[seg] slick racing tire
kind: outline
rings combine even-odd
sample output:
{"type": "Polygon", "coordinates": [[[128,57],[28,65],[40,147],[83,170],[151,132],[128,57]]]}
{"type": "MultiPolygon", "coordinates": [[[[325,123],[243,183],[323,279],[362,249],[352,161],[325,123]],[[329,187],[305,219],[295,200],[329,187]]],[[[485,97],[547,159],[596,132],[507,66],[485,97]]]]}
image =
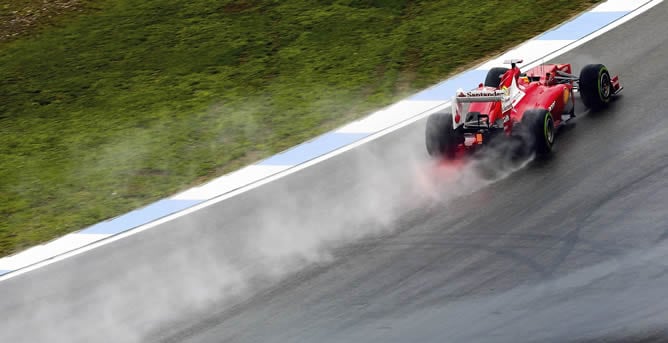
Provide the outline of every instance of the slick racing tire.
{"type": "Polygon", "coordinates": [[[593,110],[598,110],[604,107],[609,103],[613,93],[613,88],[610,75],[606,67],[601,64],[588,64],[580,71],[579,90],[584,106],[593,110]]]}
{"type": "Polygon", "coordinates": [[[531,109],[524,112],[521,122],[524,140],[532,152],[536,154],[536,156],[545,156],[551,153],[555,138],[555,130],[553,117],[549,111],[545,109],[531,109]]]}
{"type": "Polygon", "coordinates": [[[509,70],[508,68],[500,67],[495,67],[488,71],[487,75],[484,82],[484,86],[489,87],[499,88],[501,82],[501,78],[505,72],[509,70]]]}
{"type": "Polygon", "coordinates": [[[425,140],[427,152],[431,157],[440,158],[453,159],[455,156],[457,147],[462,140],[463,142],[463,135],[459,132],[453,129],[452,113],[434,113],[428,118],[425,130],[425,140]]]}

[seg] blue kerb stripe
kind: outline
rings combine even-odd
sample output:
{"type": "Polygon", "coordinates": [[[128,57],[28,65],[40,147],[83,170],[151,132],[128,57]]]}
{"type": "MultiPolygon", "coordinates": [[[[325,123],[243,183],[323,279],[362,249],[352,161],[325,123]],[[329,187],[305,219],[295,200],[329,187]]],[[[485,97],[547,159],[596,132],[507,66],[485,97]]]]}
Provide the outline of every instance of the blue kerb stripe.
{"type": "Polygon", "coordinates": [[[477,87],[477,85],[483,82],[488,70],[472,70],[459,75],[452,79],[445,81],[419,93],[409,98],[409,100],[431,100],[448,101],[454,96],[456,89],[461,88],[467,90],[477,87]]]}
{"type": "Polygon", "coordinates": [[[0,270],[0,276],[1,276],[8,273],[13,272],[10,270],[0,270]]]}
{"type": "Polygon", "coordinates": [[[116,218],[96,224],[77,233],[84,234],[117,234],[145,224],[165,216],[172,214],[200,203],[205,200],[178,200],[164,199],[140,209],[128,213],[116,218]]]}
{"type": "Polygon", "coordinates": [[[589,12],[585,13],[557,28],[541,35],[536,39],[541,40],[577,40],[605,26],[629,13],[629,11],[622,11],[620,12],[589,12]]]}
{"type": "Polygon", "coordinates": [[[318,157],[366,137],[372,133],[347,133],[329,132],[318,137],[311,141],[299,145],[293,148],[278,154],[258,163],[258,165],[297,165],[318,157]]]}

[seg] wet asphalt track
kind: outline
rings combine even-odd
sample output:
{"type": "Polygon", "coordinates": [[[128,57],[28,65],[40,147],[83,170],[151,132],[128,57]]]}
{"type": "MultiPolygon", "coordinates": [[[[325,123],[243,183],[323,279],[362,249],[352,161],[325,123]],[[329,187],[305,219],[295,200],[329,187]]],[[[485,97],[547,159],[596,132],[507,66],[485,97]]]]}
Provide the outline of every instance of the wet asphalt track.
{"type": "MultiPolygon", "coordinates": [[[[456,199],[411,208],[407,183],[397,180],[397,192],[383,193],[390,197],[402,197],[400,209],[389,207],[391,221],[380,224],[357,213],[348,219],[332,208],[344,203],[363,208],[367,202],[383,200],[368,197],[368,176],[360,177],[359,165],[372,153],[376,162],[402,164],[405,154],[423,154],[423,121],[375,141],[369,146],[335,158],[185,218],[76,257],[0,283],[0,341],[25,342],[127,341],[132,339],[150,342],[432,342],[605,341],[668,340],[668,127],[668,3],[663,3],[643,15],[560,57],[558,61],[573,62],[577,71],[585,62],[600,62],[619,75],[625,87],[624,95],[602,114],[583,113],[558,135],[554,158],[534,163],[493,184],[456,199]],[[355,223],[344,236],[356,244],[333,243],[333,259],[314,258],[318,263],[277,283],[261,276],[248,281],[254,295],[214,302],[220,280],[227,277],[213,261],[224,259],[242,269],[255,258],[247,247],[253,243],[252,228],[267,224],[258,218],[257,212],[293,216],[292,220],[279,219],[279,225],[292,223],[310,230],[334,228],[337,221],[355,223]],[[192,310],[178,299],[192,300],[202,305],[192,310]],[[356,240],[356,232],[377,232],[356,240]],[[320,193],[326,200],[306,194],[320,193]],[[378,232],[368,226],[384,226],[378,232]]],[[[290,230],[283,243],[299,242],[303,234],[290,230]]],[[[398,172],[392,176],[409,177],[409,172],[398,172]]]]}

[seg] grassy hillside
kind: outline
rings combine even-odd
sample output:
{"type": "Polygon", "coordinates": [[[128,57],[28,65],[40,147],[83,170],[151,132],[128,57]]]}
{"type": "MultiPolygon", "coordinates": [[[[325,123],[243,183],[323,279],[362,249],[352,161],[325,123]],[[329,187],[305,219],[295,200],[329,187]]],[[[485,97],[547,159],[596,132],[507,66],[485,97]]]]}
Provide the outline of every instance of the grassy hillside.
{"type": "MultiPolygon", "coordinates": [[[[472,6],[467,1],[349,0],[308,1],[134,0],[88,0],[84,12],[54,12],[51,19],[38,21],[13,39],[0,44],[0,256],[113,217],[306,140],[443,79],[457,69],[536,35],[598,1],[481,1],[472,6]]],[[[7,20],[9,4],[5,6],[0,19],[7,20]]],[[[24,1],[25,7],[42,1],[24,1]]]]}

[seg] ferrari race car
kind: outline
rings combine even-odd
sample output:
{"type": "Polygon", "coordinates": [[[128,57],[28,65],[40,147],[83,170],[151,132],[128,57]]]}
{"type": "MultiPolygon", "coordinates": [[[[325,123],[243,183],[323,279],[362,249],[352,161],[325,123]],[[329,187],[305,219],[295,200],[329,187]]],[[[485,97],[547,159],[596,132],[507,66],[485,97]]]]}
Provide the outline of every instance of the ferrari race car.
{"type": "Polygon", "coordinates": [[[475,89],[468,91],[458,90],[451,102],[452,113],[434,113],[427,120],[425,135],[427,152],[433,157],[448,159],[454,159],[462,151],[475,150],[502,137],[520,139],[524,146],[537,155],[545,155],[551,152],[557,129],[575,116],[575,100],[572,92],[578,92],[584,105],[590,109],[597,110],[607,105],[622,89],[617,76],[611,77],[606,67],[601,64],[588,64],[580,72],[579,77],[572,74],[571,64],[546,64],[535,67],[523,73],[517,65],[523,61],[519,59],[505,61],[511,68],[492,68],[488,73],[484,82],[475,89]]]}

